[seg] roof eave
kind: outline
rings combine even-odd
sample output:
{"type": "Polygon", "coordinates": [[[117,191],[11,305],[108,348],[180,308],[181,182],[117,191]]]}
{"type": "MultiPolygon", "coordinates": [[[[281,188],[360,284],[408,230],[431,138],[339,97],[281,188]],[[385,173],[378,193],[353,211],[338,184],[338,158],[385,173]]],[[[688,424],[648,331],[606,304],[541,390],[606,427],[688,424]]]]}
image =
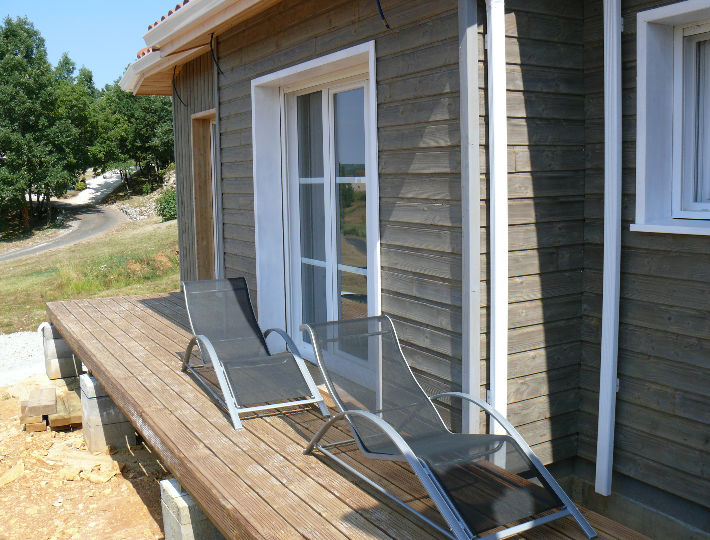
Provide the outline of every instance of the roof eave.
{"type": "Polygon", "coordinates": [[[129,66],[119,83],[120,87],[125,91],[135,92],[138,89],[140,81],[145,72],[160,62],[161,58],[159,52],[155,51],[145,55],[129,66]]]}
{"type": "Polygon", "coordinates": [[[188,3],[151,29],[143,37],[147,47],[158,48],[162,45],[171,41],[178,35],[186,31],[227,6],[239,1],[240,0],[193,0],[188,3]]]}

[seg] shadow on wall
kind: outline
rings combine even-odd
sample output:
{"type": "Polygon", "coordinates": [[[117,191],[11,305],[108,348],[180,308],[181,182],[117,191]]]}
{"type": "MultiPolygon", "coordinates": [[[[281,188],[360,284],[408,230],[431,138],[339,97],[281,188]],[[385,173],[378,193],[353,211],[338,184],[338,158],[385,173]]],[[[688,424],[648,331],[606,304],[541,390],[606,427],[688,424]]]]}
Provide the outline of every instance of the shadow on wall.
{"type": "MultiPolygon", "coordinates": [[[[557,461],[576,454],[577,412],[580,406],[579,371],[581,352],[582,283],[584,227],[584,93],[582,35],[580,2],[577,11],[571,3],[569,18],[544,16],[518,11],[507,14],[508,24],[516,24],[519,40],[508,40],[508,156],[510,272],[509,291],[509,417],[532,445],[542,443],[543,459],[557,461]]],[[[448,66],[433,74],[411,77],[408,92],[416,92],[415,99],[402,100],[401,83],[385,81],[378,86],[379,114],[380,205],[383,277],[383,311],[393,317],[406,355],[427,393],[461,389],[461,244],[459,86],[457,66],[448,66]]],[[[482,256],[482,277],[486,282],[482,292],[482,333],[488,334],[489,269],[482,256]]],[[[452,404],[444,413],[454,429],[460,429],[460,404],[452,404]]],[[[479,25],[485,26],[485,4],[479,3],[479,25]]],[[[487,198],[488,175],[482,175],[482,197],[487,198]]],[[[488,225],[488,204],[482,207],[484,227],[488,225]]],[[[482,143],[487,143],[487,122],[481,127],[482,143]]],[[[488,365],[484,361],[482,382],[488,382],[488,365]]],[[[487,154],[482,154],[481,172],[487,171],[487,154]]],[[[483,65],[478,80],[486,80],[487,71],[483,65]]],[[[484,357],[489,355],[487,340],[483,335],[484,357]]],[[[485,90],[480,110],[487,111],[485,90]]],[[[482,252],[490,249],[485,241],[482,252]]]]}
{"type": "Polygon", "coordinates": [[[509,416],[531,444],[542,443],[536,451],[543,459],[556,462],[576,455],[579,410],[581,405],[580,380],[584,243],[585,129],[583,22],[583,1],[568,1],[566,9],[553,18],[517,10],[507,16],[515,21],[519,37],[514,44],[509,40],[508,61],[520,62],[508,65],[509,208],[510,222],[510,277],[509,416]],[[543,411],[529,417],[527,411],[543,411]]]}

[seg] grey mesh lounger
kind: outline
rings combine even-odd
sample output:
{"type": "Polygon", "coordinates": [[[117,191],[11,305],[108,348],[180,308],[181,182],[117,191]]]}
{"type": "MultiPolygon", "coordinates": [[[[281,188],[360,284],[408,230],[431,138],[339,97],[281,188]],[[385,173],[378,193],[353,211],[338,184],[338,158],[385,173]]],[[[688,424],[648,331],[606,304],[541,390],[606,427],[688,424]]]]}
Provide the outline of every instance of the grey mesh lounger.
{"type": "Polygon", "coordinates": [[[246,280],[241,278],[219,280],[183,281],[183,289],[193,336],[187,347],[181,371],[189,371],[197,380],[230,414],[234,429],[242,429],[239,414],[289,406],[317,403],[323,415],[328,416],[329,412],[296,346],[285,331],[271,328],[262,334],[253,311],[246,280]],[[271,354],[265,340],[272,331],[285,340],[290,352],[271,354]],[[199,349],[202,363],[195,366],[192,352],[196,343],[199,349]]]}
{"type": "Polygon", "coordinates": [[[306,325],[300,329],[308,332],[329,391],[340,412],[329,419],[314,436],[304,453],[309,454],[316,449],[423,519],[448,537],[458,540],[503,538],[571,514],[589,539],[597,534],[511,424],[488,404],[473,396],[456,392],[449,392],[428,397],[415,379],[403,355],[391,320],[385,316],[361,319],[306,325]],[[422,515],[332,453],[332,447],[354,442],[367,458],[408,462],[449,526],[448,531],[422,515]],[[452,433],[445,425],[431,400],[439,398],[468,400],[482,409],[506,430],[507,435],[452,433]],[[321,445],[320,440],[334,423],[346,419],[354,438],[321,445]],[[484,535],[488,531],[503,526],[509,527],[484,535]]]}

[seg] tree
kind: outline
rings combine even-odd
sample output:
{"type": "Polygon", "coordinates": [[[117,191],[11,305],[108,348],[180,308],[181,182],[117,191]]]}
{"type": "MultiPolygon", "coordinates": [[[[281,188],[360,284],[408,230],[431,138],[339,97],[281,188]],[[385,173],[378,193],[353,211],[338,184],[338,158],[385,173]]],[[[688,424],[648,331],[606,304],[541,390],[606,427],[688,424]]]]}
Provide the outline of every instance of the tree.
{"type": "Polygon", "coordinates": [[[45,209],[49,210],[50,196],[63,196],[76,177],[92,162],[87,150],[96,126],[89,113],[94,90],[90,75],[83,71],[81,81],[74,77],[75,65],[65,53],[54,70],[49,62],[43,37],[26,18],[12,19],[6,16],[0,29],[0,202],[10,208],[21,208],[24,226],[29,225],[30,214],[39,215],[45,209]]]}
{"type": "Polygon", "coordinates": [[[174,160],[172,106],[169,98],[156,96],[135,96],[128,92],[123,92],[117,81],[102,90],[95,104],[95,114],[98,120],[98,135],[92,151],[95,159],[102,169],[118,168],[124,170],[131,164],[149,172],[151,168],[158,170],[174,160]]]}
{"type": "Polygon", "coordinates": [[[173,160],[173,134],[170,98],[150,96],[135,96],[120,89],[117,81],[100,91],[95,86],[91,71],[84,67],[77,70],[75,64],[65,52],[54,69],[49,62],[43,38],[27,19],[6,17],[0,26],[0,216],[11,210],[21,210],[22,221],[27,227],[32,216],[38,217],[46,211],[51,212],[50,197],[63,195],[85,170],[92,167],[104,170],[118,169],[125,173],[133,165],[156,170],[173,160]]]}
{"type": "Polygon", "coordinates": [[[27,19],[6,17],[0,29],[0,181],[3,200],[11,207],[22,208],[22,218],[25,225],[29,224],[29,210],[27,199],[32,203],[32,194],[45,192],[52,187],[60,192],[65,191],[70,177],[63,170],[54,148],[52,138],[56,139],[56,131],[51,137],[47,136],[54,125],[53,113],[56,103],[51,66],[47,58],[44,40],[27,19]]]}

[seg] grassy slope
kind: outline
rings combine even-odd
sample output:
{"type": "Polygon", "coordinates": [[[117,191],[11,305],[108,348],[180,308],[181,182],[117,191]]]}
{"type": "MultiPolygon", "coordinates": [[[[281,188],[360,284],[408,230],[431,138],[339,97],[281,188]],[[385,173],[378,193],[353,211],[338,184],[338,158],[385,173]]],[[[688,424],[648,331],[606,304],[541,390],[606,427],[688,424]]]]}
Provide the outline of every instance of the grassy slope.
{"type": "Polygon", "coordinates": [[[45,306],[46,302],[63,299],[107,297],[179,290],[179,278],[177,248],[177,221],[159,223],[155,220],[130,222],[104,236],[61,249],[33,256],[0,263],[0,333],[35,330],[40,322],[46,319],[45,306]]]}

